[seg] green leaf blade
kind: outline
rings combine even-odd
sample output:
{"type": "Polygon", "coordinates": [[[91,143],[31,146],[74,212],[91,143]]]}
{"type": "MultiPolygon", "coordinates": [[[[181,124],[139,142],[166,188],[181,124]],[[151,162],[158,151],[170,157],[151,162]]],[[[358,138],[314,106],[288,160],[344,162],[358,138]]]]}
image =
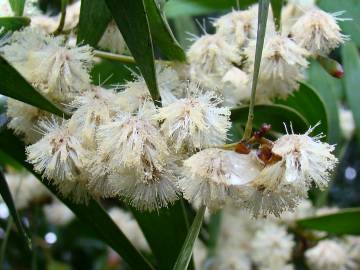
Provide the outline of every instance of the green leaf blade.
{"type": "Polygon", "coordinates": [[[43,96],[28,83],[1,55],[0,57],[0,73],[2,77],[0,81],[0,94],[10,97],[39,108],[57,115],[61,117],[68,116],[68,114],[52,103],[45,97],[43,96]]]}
{"type": "Polygon", "coordinates": [[[360,235],[360,208],[355,208],[351,209],[343,209],[336,213],[317,217],[303,219],[296,222],[298,225],[304,228],[316,230],[325,231],[329,233],[340,235],[352,234],[353,235],[360,235]]]}
{"type": "Polygon", "coordinates": [[[93,47],[96,47],[106,29],[112,18],[112,16],[104,0],[87,0],[81,2],[80,15],[78,30],[77,35],[77,44],[88,44],[93,47]]]}
{"type": "MultiPolygon", "coordinates": [[[[2,197],[8,208],[12,218],[22,238],[26,244],[30,251],[32,246],[30,237],[28,235],[20,219],[13,200],[12,195],[9,188],[3,172],[1,168],[0,171],[0,193],[2,197]]],[[[21,193],[20,196],[22,196],[21,193]]]]}
{"type": "Polygon", "coordinates": [[[4,31],[15,31],[21,29],[21,28],[29,25],[30,23],[30,19],[26,17],[0,17],[0,29],[2,28],[6,30],[4,31]]]}
{"type": "Polygon", "coordinates": [[[322,133],[328,137],[329,137],[328,118],[327,110],[323,101],[319,94],[309,85],[301,82],[299,90],[295,92],[285,100],[278,100],[277,103],[290,107],[294,109],[302,115],[304,116],[307,121],[311,126],[315,126],[318,122],[322,123],[313,132],[318,134],[322,133]]]}
{"type": "Polygon", "coordinates": [[[113,0],[106,0],[108,7],[112,14],[114,19],[118,26],[130,51],[135,59],[138,66],[145,80],[154,102],[160,101],[160,95],[158,89],[156,78],[153,47],[149,24],[143,0],[139,0],[135,1],[131,0],[125,0],[121,1],[113,0]]]}
{"type": "Polygon", "coordinates": [[[168,59],[181,61],[185,61],[186,57],[185,53],[179,44],[176,40],[165,18],[164,18],[156,4],[155,0],[148,0],[144,1],[146,9],[150,27],[151,35],[154,41],[159,47],[162,52],[168,59]]]}
{"type": "Polygon", "coordinates": [[[160,270],[164,270],[171,269],[175,262],[181,250],[182,244],[185,240],[188,232],[186,215],[183,202],[180,200],[167,208],[160,209],[159,212],[140,212],[133,208],[131,210],[134,216],[142,230],[147,240],[156,259],[158,268],[160,270]]]}
{"type": "Polygon", "coordinates": [[[22,16],[23,14],[24,9],[25,5],[25,0],[9,0],[10,5],[16,17],[17,16],[22,16]]]}
{"type": "MultiPolygon", "coordinates": [[[[284,105],[276,104],[271,105],[256,105],[254,108],[254,126],[260,127],[262,123],[267,123],[272,125],[272,130],[279,133],[284,133],[285,129],[284,124],[288,126],[292,123],[293,128],[295,132],[299,132],[301,133],[306,132],[309,127],[309,124],[305,117],[298,112],[294,109],[290,107],[284,105]]],[[[246,106],[242,106],[231,110],[231,122],[237,122],[246,123],[248,107],[246,106]]]]}
{"type": "Polygon", "coordinates": [[[199,234],[203,220],[206,208],[206,206],[201,206],[196,215],[192,224],[190,228],[187,236],[184,242],[180,253],[177,259],[173,268],[173,270],[183,270],[188,268],[191,258],[195,241],[197,238],[199,234]]]}

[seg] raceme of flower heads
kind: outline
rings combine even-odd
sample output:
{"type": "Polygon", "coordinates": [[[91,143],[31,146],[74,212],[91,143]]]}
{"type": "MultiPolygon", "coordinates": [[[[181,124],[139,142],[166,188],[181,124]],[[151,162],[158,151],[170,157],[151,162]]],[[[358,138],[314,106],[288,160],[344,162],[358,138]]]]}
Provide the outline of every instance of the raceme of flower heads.
{"type": "MultiPolygon", "coordinates": [[[[265,138],[267,127],[262,127],[246,142],[239,143],[235,149],[225,146],[229,135],[231,106],[249,103],[254,60],[257,23],[257,5],[243,11],[235,10],[213,21],[216,34],[206,34],[196,39],[187,52],[188,62],[183,64],[157,62],[156,75],[163,107],[155,106],[143,77],[134,72],[133,79],[111,88],[94,85],[89,74],[94,62],[93,49],[85,45],[70,45],[68,35],[53,36],[36,27],[28,27],[7,36],[1,41],[0,54],[10,63],[38,90],[46,97],[73,115],[66,121],[15,100],[9,100],[7,111],[10,121],[8,126],[28,144],[26,149],[27,159],[42,176],[56,185],[61,193],[79,203],[86,203],[90,197],[102,198],[117,197],[143,211],[156,211],[173,203],[182,196],[197,206],[206,205],[212,212],[230,204],[246,209],[254,216],[280,215],[285,211],[294,209],[306,196],[313,183],[320,188],[326,187],[337,160],[333,154],[334,147],[321,141],[319,136],[310,134],[313,128],[304,134],[287,133],[273,142],[265,138]]],[[[289,33],[277,32],[270,12],[259,79],[259,87],[256,102],[270,102],[277,98],[286,98],[296,90],[307,66],[309,57],[327,54],[345,40],[337,24],[337,14],[328,14],[312,6],[299,15],[289,27],[289,33]],[[305,18],[321,25],[315,32],[309,25],[296,34],[296,24],[305,18]],[[306,32],[317,36],[309,41],[304,41],[301,33],[306,32]],[[321,14],[313,19],[313,12],[321,14]]],[[[118,52],[117,41],[107,39],[105,49],[118,52]]],[[[115,29],[107,29],[112,33],[117,33],[115,29]]],[[[120,35],[113,38],[120,41],[120,35]]]]}

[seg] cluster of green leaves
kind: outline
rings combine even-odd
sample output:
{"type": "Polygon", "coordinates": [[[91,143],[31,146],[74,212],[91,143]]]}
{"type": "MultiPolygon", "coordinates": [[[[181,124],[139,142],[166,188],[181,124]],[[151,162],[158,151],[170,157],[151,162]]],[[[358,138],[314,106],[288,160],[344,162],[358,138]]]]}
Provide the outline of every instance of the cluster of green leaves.
{"type": "MultiPolygon", "coordinates": [[[[121,1],[111,0],[88,0],[82,2],[77,42],[95,47],[110,21],[114,20],[122,34],[133,57],[147,84],[153,98],[160,106],[160,97],[157,85],[155,68],[154,49],[159,49],[163,58],[174,61],[186,61],[185,53],[175,38],[165,17],[173,19],[176,26],[182,16],[191,16],[226,10],[236,6],[237,0],[218,1],[214,0],[170,0],[166,3],[164,11],[166,15],[159,8],[154,0],[142,1],[125,0],[121,1]]],[[[172,206],[157,213],[140,213],[135,209],[131,209],[143,232],[151,248],[156,263],[149,262],[141,253],[136,250],[126,237],[111,220],[98,201],[92,199],[88,205],[77,205],[59,193],[53,184],[42,179],[25,160],[24,146],[20,140],[5,128],[6,120],[3,116],[0,138],[0,156],[14,160],[30,171],[76,214],[79,219],[92,228],[98,237],[120,254],[132,269],[180,269],[193,268],[191,261],[193,244],[200,231],[204,208],[200,210],[193,220],[192,225],[189,230],[189,218],[185,203],[181,200],[172,206]]],[[[255,128],[266,122],[272,125],[274,133],[285,133],[284,124],[292,123],[294,132],[303,132],[321,120],[321,125],[313,132],[318,133],[322,132],[331,143],[340,142],[339,123],[337,113],[338,107],[335,89],[339,86],[321,68],[317,63],[312,63],[309,74],[309,84],[302,83],[299,90],[287,100],[278,100],[272,105],[263,105],[255,106],[255,128]]],[[[68,116],[57,104],[53,104],[35,89],[4,59],[0,57],[0,93],[64,117],[68,116]]],[[[357,89],[360,62],[356,45],[351,42],[344,47],[342,52],[346,75],[344,83],[349,105],[355,113],[358,131],[360,131],[360,112],[358,106],[360,99],[357,89]]],[[[360,212],[357,208],[339,214],[299,221],[300,226],[327,231],[333,233],[360,233],[359,226],[349,224],[360,212]]],[[[106,60],[95,66],[92,72],[92,78],[112,76],[107,83],[120,83],[129,78],[129,72],[125,65],[110,60],[106,60]]],[[[23,0],[13,0],[11,5],[18,17],[0,18],[0,27],[13,31],[29,24],[29,18],[21,17],[23,9],[23,0]]],[[[231,120],[235,126],[244,126],[247,119],[248,106],[231,109],[231,120]]],[[[12,206],[11,198],[8,192],[5,197],[15,221],[26,238],[25,234],[12,206]]],[[[276,21],[280,21],[281,1],[271,1],[276,21]]],[[[321,0],[320,5],[327,9],[337,8],[332,0],[321,0]]],[[[257,1],[245,0],[240,2],[241,9],[257,1]]],[[[358,29],[343,26],[348,33],[360,35],[354,32],[358,29]]],[[[359,17],[354,8],[350,8],[352,15],[359,17]]],[[[212,231],[216,232],[219,222],[215,222],[216,226],[212,231]]],[[[266,23],[260,20],[260,29],[266,23]]],[[[190,23],[189,28],[196,30],[190,23]]],[[[261,1],[267,5],[269,1],[261,1]]],[[[358,3],[352,3],[352,7],[358,3]]],[[[190,221],[194,217],[190,215],[190,221]]],[[[359,44],[355,37],[354,41],[359,44]]]]}

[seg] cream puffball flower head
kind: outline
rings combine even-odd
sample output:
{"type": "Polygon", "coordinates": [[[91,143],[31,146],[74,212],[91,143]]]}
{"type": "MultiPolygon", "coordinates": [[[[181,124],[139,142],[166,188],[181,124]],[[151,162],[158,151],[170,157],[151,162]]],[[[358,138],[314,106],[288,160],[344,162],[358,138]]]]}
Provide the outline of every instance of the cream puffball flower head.
{"type": "Polygon", "coordinates": [[[346,266],[348,261],[348,257],[345,249],[342,245],[335,241],[331,240],[324,240],[319,242],[316,246],[306,251],[305,254],[306,261],[311,270],[320,270],[324,269],[331,270],[345,270],[349,269],[346,266]]]}
{"type": "Polygon", "coordinates": [[[211,210],[216,210],[224,206],[226,202],[230,200],[233,194],[237,194],[237,190],[251,181],[257,176],[261,168],[260,164],[249,154],[247,155],[239,154],[235,152],[212,148],[209,148],[197,153],[184,161],[182,169],[182,176],[179,180],[179,186],[183,193],[184,198],[198,205],[206,205],[211,210]]]}
{"type": "Polygon", "coordinates": [[[212,35],[206,34],[197,39],[188,50],[187,57],[190,64],[190,76],[192,81],[200,83],[203,87],[205,87],[213,89],[222,86],[219,84],[223,75],[233,66],[233,63],[240,63],[241,59],[240,55],[236,46],[233,46],[226,42],[222,36],[215,34],[212,35]]]}
{"type": "Polygon", "coordinates": [[[343,35],[337,21],[343,21],[348,19],[338,18],[345,13],[343,11],[330,14],[317,8],[313,8],[298,19],[298,20],[292,27],[290,32],[297,44],[307,50],[313,55],[327,55],[332,50],[336,48],[347,40],[347,36],[343,35]]]}
{"type": "MultiPolygon", "coordinates": [[[[286,98],[294,91],[298,89],[299,85],[298,81],[303,79],[303,73],[308,64],[306,58],[308,55],[307,51],[299,46],[291,39],[280,34],[276,34],[267,38],[265,42],[260,69],[258,98],[267,99],[272,99],[276,97],[286,98]]],[[[253,42],[246,50],[248,58],[251,64],[251,70],[253,67],[253,62],[255,58],[255,42],[253,42]]]]}
{"type": "Polygon", "coordinates": [[[227,136],[227,132],[231,126],[230,119],[230,110],[226,107],[218,107],[217,105],[223,101],[214,94],[210,92],[203,93],[195,83],[188,84],[188,96],[177,100],[164,107],[158,109],[158,113],[153,117],[157,120],[162,121],[161,130],[175,150],[177,152],[185,149],[191,151],[225,143],[227,136]]]}

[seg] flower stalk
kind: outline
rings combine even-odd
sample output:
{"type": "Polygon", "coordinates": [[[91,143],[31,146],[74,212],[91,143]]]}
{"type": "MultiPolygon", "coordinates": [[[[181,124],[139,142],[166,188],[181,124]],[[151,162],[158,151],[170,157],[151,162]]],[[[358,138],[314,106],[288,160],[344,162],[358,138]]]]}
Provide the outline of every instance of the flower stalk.
{"type": "Polygon", "coordinates": [[[241,140],[245,141],[251,138],[252,132],[253,123],[254,115],[254,108],[255,104],[256,90],[258,79],[260,68],[261,59],[264,42],[266,26],[268,16],[269,4],[269,0],[259,0],[259,14],[257,34],[256,50],[254,68],[253,79],[251,91],[251,97],[250,101],[248,117],[243,138],[241,140]]]}
{"type": "Polygon", "coordinates": [[[55,30],[54,35],[58,35],[62,33],[65,24],[66,14],[66,10],[68,3],[69,0],[62,0],[61,3],[61,15],[59,24],[57,29],[55,30]]]}

